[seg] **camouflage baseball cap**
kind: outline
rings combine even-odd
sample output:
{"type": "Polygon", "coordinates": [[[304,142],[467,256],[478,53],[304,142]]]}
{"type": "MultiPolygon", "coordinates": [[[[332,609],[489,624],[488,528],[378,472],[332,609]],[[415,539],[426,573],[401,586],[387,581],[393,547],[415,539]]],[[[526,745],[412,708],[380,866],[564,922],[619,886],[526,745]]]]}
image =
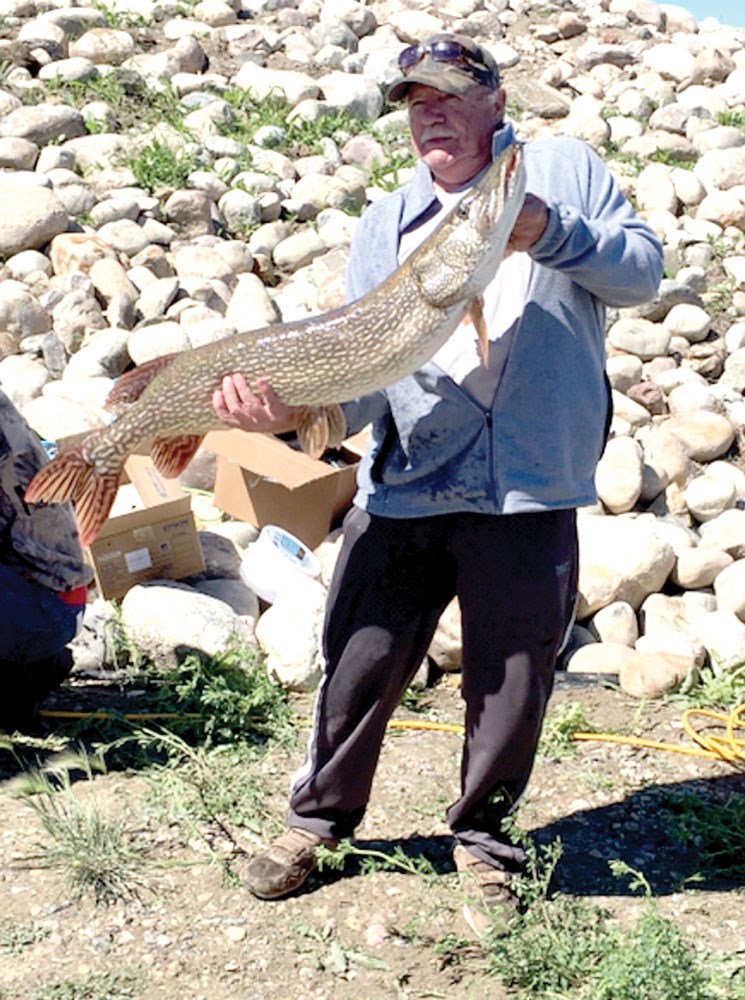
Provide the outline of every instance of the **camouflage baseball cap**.
{"type": "Polygon", "coordinates": [[[500,85],[500,75],[498,65],[492,56],[467,35],[442,33],[433,36],[424,42],[405,48],[399,55],[398,64],[402,74],[391,86],[388,93],[389,99],[394,102],[405,99],[409,86],[416,83],[428,86],[449,94],[462,95],[476,84],[482,84],[495,91],[500,85]]]}

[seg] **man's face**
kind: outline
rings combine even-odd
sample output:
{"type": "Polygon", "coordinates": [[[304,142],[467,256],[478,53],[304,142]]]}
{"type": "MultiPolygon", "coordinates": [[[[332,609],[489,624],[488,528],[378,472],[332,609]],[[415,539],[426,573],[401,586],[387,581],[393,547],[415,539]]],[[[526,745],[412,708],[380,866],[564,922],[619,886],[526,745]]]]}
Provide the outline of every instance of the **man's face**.
{"type": "Polygon", "coordinates": [[[436,180],[446,189],[457,188],[467,183],[491,161],[492,136],[496,126],[501,123],[504,111],[505,96],[502,87],[497,92],[477,83],[463,96],[452,95],[421,84],[412,84],[407,97],[411,135],[418,154],[432,172],[436,180]]]}

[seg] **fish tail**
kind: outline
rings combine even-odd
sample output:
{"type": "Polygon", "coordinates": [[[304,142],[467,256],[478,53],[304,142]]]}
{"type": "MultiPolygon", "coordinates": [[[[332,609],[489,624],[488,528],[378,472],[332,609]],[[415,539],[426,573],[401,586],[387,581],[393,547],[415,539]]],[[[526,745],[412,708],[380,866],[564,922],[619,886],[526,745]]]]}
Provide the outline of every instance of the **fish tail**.
{"type": "Polygon", "coordinates": [[[106,521],[116,495],[121,469],[114,473],[98,473],[93,464],[85,456],[81,447],[76,447],[58,456],[36,473],[25,493],[25,500],[30,503],[46,502],[55,503],[70,501],[74,503],[81,543],[87,545],[94,541],[106,521]]]}

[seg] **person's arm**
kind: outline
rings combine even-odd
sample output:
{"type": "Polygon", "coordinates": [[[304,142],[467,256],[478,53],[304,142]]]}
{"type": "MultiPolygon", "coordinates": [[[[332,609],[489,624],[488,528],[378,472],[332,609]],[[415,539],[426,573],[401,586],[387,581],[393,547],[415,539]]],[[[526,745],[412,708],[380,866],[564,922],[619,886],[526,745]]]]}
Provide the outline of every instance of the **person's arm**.
{"type": "Polygon", "coordinates": [[[630,306],[649,300],[656,294],[663,270],[662,246],[654,231],[634,211],[601,159],[580,140],[564,138],[552,141],[557,144],[554,152],[549,151],[548,141],[534,155],[536,173],[549,172],[551,176],[543,175],[544,187],[552,193],[546,198],[547,216],[545,230],[529,251],[534,260],[547,267],[561,271],[610,306],[630,306]],[[543,164],[538,157],[547,157],[543,164]]]}

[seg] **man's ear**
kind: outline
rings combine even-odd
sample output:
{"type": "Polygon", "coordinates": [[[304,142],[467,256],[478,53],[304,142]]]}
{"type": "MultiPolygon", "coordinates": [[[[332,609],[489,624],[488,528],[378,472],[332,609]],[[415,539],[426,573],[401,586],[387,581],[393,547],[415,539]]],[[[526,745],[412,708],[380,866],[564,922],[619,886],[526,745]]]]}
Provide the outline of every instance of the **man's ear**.
{"type": "Polygon", "coordinates": [[[494,104],[497,123],[501,123],[504,117],[506,106],[506,89],[501,85],[494,93],[494,104]]]}

